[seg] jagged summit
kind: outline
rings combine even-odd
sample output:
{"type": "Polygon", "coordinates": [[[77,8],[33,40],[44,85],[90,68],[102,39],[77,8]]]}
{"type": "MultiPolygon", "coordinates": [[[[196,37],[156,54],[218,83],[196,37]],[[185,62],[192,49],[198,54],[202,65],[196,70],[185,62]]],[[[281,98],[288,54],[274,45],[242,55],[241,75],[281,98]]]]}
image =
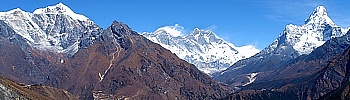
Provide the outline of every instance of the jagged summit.
{"type": "MultiPolygon", "coordinates": [[[[200,45],[209,44],[209,45],[213,42],[214,44],[214,42],[218,43],[222,43],[224,40],[216,35],[215,33],[210,30],[201,30],[197,28],[196,28],[188,35],[184,37],[190,40],[199,42],[200,45]]],[[[232,47],[234,47],[233,45],[232,43],[232,47]]],[[[231,49],[235,51],[233,48],[231,49]]]]}
{"type": "Polygon", "coordinates": [[[15,8],[15,9],[8,11],[8,13],[21,12],[25,12],[23,10],[19,8],[15,8]]]}
{"type": "Polygon", "coordinates": [[[41,50],[47,50],[56,52],[61,53],[65,53],[69,55],[73,55],[77,52],[79,48],[85,48],[92,44],[96,40],[100,39],[101,28],[97,25],[84,16],[79,14],[74,13],[70,8],[62,3],[55,4],[57,5],[36,9],[33,13],[24,11],[19,8],[14,9],[6,12],[0,12],[0,21],[3,21],[16,32],[10,39],[15,37],[20,38],[24,38],[25,43],[31,46],[41,50]],[[19,35],[20,37],[16,36],[19,35]]]}
{"type": "Polygon", "coordinates": [[[182,36],[181,30],[183,27],[176,24],[173,26],[168,26],[162,27],[151,33],[144,32],[142,35],[154,42],[159,44],[164,47],[176,54],[180,58],[186,60],[186,61],[195,65],[202,71],[208,74],[211,74],[225,69],[231,65],[239,60],[247,58],[260,51],[254,47],[250,47],[244,46],[240,47],[236,47],[231,43],[225,41],[219,37],[213,32],[209,30],[205,30],[196,28],[188,34],[182,36]]]}
{"type": "Polygon", "coordinates": [[[5,19],[3,18],[7,15],[13,14],[17,14],[25,12],[26,11],[24,11],[19,8],[15,8],[15,9],[10,10],[6,12],[0,12],[0,19],[5,19]]]}
{"type": "Polygon", "coordinates": [[[205,30],[197,28],[196,28],[192,31],[191,32],[189,35],[189,36],[194,35],[213,35],[217,37],[211,30],[205,30]]]}
{"type": "Polygon", "coordinates": [[[294,50],[298,51],[299,54],[307,54],[311,53],[314,49],[320,46],[326,41],[334,37],[339,37],[345,34],[347,29],[343,28],[341,28],[335,24],[333,22],[328,15],[324,6],[319,6],[314,9],[314,10],[307,20],[306,18],[305,24],[300,26],[289,24],[291,25],[287,25],[283,32],[280,36],[279,38],[280,38],[279,42],[281,43],[285,43],[292,46],[294,50]]]}
{"type": "Polygon", "coordinates": [[[334,24],[333,22],[328,15],[325,7],[323,6],[319,6],[317,7],[316,7],[312,13],[309,17],[309,18],[305,20],[305,24],[319,24],[317,25],[324,24],[329,24],[333,26],[334,24]]]}
{"type": "Polygon", "coordinates": [[[53,6],[48,6],[44,8],[40,8],[35,10],[33,13],[36,14],[64,14],[68,15],[74,19],[77,20],[79,20],[84,21],[89,19],[83,15],[77,14],[73,12],[70,8],[62,3],[59,3],[53,6]]]}
{"type": "Polygon", "coordinates": [[[125,23],[119,22],[115,20],[114,20],[111,26],[113,29],[114,27],[115,32],[117,30],[131,30],[125,23]]]}

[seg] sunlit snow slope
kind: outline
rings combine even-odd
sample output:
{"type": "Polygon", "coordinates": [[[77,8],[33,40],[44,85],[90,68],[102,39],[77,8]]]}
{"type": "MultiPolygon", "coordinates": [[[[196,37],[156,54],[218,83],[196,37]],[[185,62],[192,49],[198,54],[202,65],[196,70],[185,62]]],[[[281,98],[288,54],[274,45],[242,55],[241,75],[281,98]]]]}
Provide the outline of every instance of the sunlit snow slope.
{"type": "Polygon", "coordinates": [[[23,11],[18,8],[5,12],[0,12],[0,19],[13,28],[16,33],[21,36],[26,40],[28,44],[41,50],[47,50],[54,51],[60,53],[67,53],[68,55],[72,55],[76,53],[79,48],[83,48],[88,46],[92,44],[99,37],[101,29],[89,19],[83,15],[78,14],[74,13],[71,9],[62,3],[59,3],[55,5],[37,9],[32,13],[23,11]]]}
{"type": "Polygon", "coordinates": [[[260,51],[254,47],[250,45],[239,47],[234,46],[233,44],[225,41],[221,38],[216,35],[210,30],[203,30],[196,28],[187,35],[183,36],[181,35],[184,28],[176,24],[173,26],[167,26],[159,28],[154,32],[150,33],[144,32],[142,35],[154,42],[159,44],[168,49],[174,53],[182,59],[186,60],[186,61],[195,65],[202,71],[210,75],[210,74],[224,70],[239,60],[247,58],[255,54],[260,51]]]}

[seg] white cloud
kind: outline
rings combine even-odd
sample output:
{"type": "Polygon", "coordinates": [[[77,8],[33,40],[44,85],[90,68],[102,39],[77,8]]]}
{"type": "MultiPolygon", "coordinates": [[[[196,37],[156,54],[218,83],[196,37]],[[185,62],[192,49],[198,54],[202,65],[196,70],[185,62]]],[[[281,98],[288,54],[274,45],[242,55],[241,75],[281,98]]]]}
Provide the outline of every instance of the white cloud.
{"type": "Polygon", "coordinates": [[[175,37],[182,36],[183,35],[184,27],[180,26],[177,24],[173,25],[175,26],[165,26],[157,29],[155,32],[156,33],[160,31],[164,31],[171,35],[175,37]]]}
{"type": "Polygon", "coordinates": [[[213,31],[217,29],[219,27],[215,25],[212,25],[208,27],[204,30],[208,30],[213,31]]]}

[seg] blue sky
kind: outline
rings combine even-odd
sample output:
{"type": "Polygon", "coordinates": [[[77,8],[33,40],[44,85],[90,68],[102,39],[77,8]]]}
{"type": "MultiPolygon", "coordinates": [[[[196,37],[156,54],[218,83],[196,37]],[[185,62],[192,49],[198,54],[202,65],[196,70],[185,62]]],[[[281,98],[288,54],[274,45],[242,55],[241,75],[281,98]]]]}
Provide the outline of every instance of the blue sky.
{"type": "Polygon", "coordinates": [[[153,32],[159,27],[177,24],[185,28],[185,33],[188,33],[192,30],[197,27],[201,29],[210,29],[224,39],[238,46],[250,44],[262,49],[274,41],[283,30],[287,24],[294,24],[299,25],[303,24],[305,19],[312,13],[313,9],[319,5],[323,5],[326,7],[328,14],[335,23],[342,27],[349,27],[350,25],[350,2],[349,0],[339,0],[335,1],[327,0],[298,0],[297,2],[294,0],[222,0],[174,0],[170,1],[160,0],[91,0],[63,0],[59,1],[55,0],[44,0],[40,1],[28,0],[2,0],[0,6],[0,11],[7,11],[16,8],[20,8],[25,11],[32,12],[37,8],[45,7],[49,5],[54,5],[61,2],[70,7],[75,12],[86,16],[105,29],[115,20],[126,23],[133,29],[138,32],[153,32]]]}

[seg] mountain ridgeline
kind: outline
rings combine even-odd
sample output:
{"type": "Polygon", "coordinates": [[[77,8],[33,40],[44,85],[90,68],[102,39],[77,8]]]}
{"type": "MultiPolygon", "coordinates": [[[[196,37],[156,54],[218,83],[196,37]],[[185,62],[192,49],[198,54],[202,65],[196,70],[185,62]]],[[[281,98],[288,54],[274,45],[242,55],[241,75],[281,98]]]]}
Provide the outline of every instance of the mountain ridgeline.
{"type": "Polygon", "coordinates": [[[305,99],[336,98],[340,98],[344,99],[349,97],[349,95],[343,93],[348,93],[347,90],[343,90],[348,86],[349,72],[348,58],[349,52],[350,41],[348,40],[350,31],[347,34],[341,37],[331,39],[308,55],[300,56],[286,63],[286,65],[274,70],[269,76],[261,76],[266,80],[262,81],[256,81],[248,85],[240,88],[239,92],[233,94],[228,98],[233,99],[252,99],[256,98],[277,99],[279,100],[288,98],[291,99],[305,99]],[[276,95],[274,96],[269,96],[269,94],[276,95]],[[337,92],[344,92],[342,93],[335,93],[337,92]]]}
{"type": "Polygon", "coordinates": [[[184,28],[176,24],[173,26],[166,26],[159,28],[154,32],[149,33],[145,32],[141,34],[151,41],[159,44],[165,48],[176,54],[180,58],[190,63],[195,65],[200,70],[210,75],[216,72],[220,72],[220,71],[224,70],[239,60],[249,58],[260,51],[253,46],[249,45],[238,47],[235,46],[231,43],[227,42],[218,36],[213,32],[209,30],[203,30],[196,28],[188,34],[183,36],[180,34],[186,34],[181,31],[184,28]]]}
{"type": "Polygon", "coordinates": [[[247,59],[239,61],[224,71],[214,74],[214,79],[236,86],[241,86],[246,84],[254,82],[248,78],[254,73],[254,81],[262,81],[269,80],[264,76],[271,76],[275,69],[284,68],[283,66],[287,66],[289,62],[301,56],[310,54],[313,50],[324,44],[328,40],[345,35],[349,28],[342,28],[333,23],[333,22],[328,16],[325,7],[319,5],[313,12],[306,20],[304,25],[298,26],[292,24],[288,25],[274,42],[264,49],[257,54],[247,59]]]}
{"type": "Polygon", "coordinates": [[[291,25],[288,25],[281,35],[271,45],[252,57],[237,63],[232,66],[225,71],[218,73],[216,79],[240,88],[237,92],[226,98],[227,99],[274,99],[278,100],[287,99],[297,100],[316,99],[345,99],[349,98],[348,85],[349,84],[348,77],[349,71],[348,58],[350,42],[349,37],[349,29],[341,28],[333,23],[327,15],[323,6],[318,6],[306,21],[304,25],[300,26],[294,26],[294,31],[290,31],[291,25]],[[302,46],[303,50],[298,46],[302,42],[308,46],[302,46]],[[302,31],[295,31],[306,27],[312,28],[310,29],[302,29],[302,31]],[[307,38],[301,38],[305,35],[308,35],[307,38]],[[252,77],[251,73],[256,73],[252,77]],[[323,44],[317,44],[318,42],[323,44]]]}
{"type": "Polygon", "coordinates": [[[31,13],[16,9],[6,12],[0,13],[0,49],[1,52],[0,57],[2,61],[0,65],[1,70],[0,74],[10,79],[23,84],[41,84],[67,90],[69,92],[79,99],[102,99],[104,98],[117,99],[212,99],[224,97],[229,92],[226,88],[211,78],[206,74],[198,70],[195,66],[180,59],[174,54],[159,45],[152,42],[140,35],[123,23],[114,21],[111,26],[104,30],[83,15],[76,14],[69,8],[60,2],[59,4],[38,9],[31,13]]]}
{"type": "Polygon", "coordinates": [[[350,35],[349,28],[342,28],[338,26],[328,17],[325,7],[319,5],[306,20],[304,24],[300,26],[289,24],[274,42],[260,52],[252,46],[235,47],[232,43],[227,42],[217,36],[211,30],[203,30],[196,28],[187,35],[183,35],[181,31],[182,27],[177,25],[158,28],[155,32],[139,34],[122,22],[115,21],[105,30],[83,15],[77,14],[64,4],[59,3],[52,6],[36,9],[33,13],[24,11],[18,8],[5,12],[0,12],[0,99],[53,99],[57,100],[68,99],[80,99],[84,100],[99,99],[104,99],[171,100],[195,99],[199,100],[224,99],[244,100],[249,99],[289,100],[340,99],[349,99],[350,77],[350,35]]]}

